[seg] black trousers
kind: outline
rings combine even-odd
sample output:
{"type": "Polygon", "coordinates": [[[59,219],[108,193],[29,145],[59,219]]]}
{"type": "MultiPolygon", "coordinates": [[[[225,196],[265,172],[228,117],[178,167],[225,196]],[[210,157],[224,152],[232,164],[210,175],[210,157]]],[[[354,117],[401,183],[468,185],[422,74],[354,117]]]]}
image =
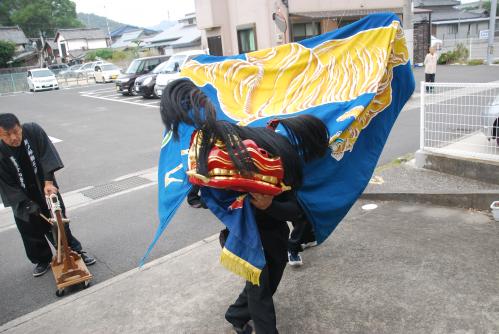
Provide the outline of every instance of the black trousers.
{"type": "MultiPolygon", "coordinates": [[[[52,232],[52,227],[40,217],[30,216],[28,221],[23,220],[15,217],[16,224],[21,236],[28,259],[34,264],[51,262],[52,257],[52,252],[46,238],[47,237],[54,246],[56,246],[52,232]]],[[[81,244],[72,234],[69,224],[65,224],[65,230],[69,246],[73,250],[77,252],[82,250],[81,244]]],[[[48,217],[49,213],[44,206],[41,206],[44,215],[48,217]]],[[[63,215],[65,218],[65,208],[61,198],[60,200],[63,215]]]]}
{"type": "MultiPolygon", "coordinates": [[[[435,82],[435,73],[431,74],[425,73],[425,82],[431,82],[431,83],[435,82]]],[[[426,90],[426,92],[433,91],[434,87],[428,87],[427,85],[426,90]]]]}
{"type": "Polygon", "coordinates": [[[293,227],[290,237],[288,241],[288,251],[293,252],[299,252],[303,251],[301,244],[311,242],[316,240],[314,235],[313,228],[311,223],[305,220],[300,220],[292,223],[293,227]]]}
{"type": "MultiPolygon", "coordinates": [[[[54,246],[56,246],[52,235],[50,226],[40,218],[32,218],[28,221],[24,221],[16,218],[16,224],[21,236],[28,259],[34,264],[51,262],[52,256],[52,252],[48,243],[45,237],[46,237],[51,241],[54,246]]],[[[69,224],[65,224],[66,234],[70,248],[75,251],[81,251],[82,249],[81,243],[73,236],[69,226],[69,224]]]]}
{"type": "Polygon", "coordinates": [[[260,285],[255,285],[247,281],[245,287],[235,302],[226,311],[225,318],[236,327],[243,327],[249,320],[253,320],[257,334],[273,334],[278,333],[276,326],[276,317],[274,305],[272,297],[276,291],[281,279],[287,263],[287,242],[289,234],[289,229],[285,223],[277,228],[269,230],[259,229],[266,260],[266,265],[263,269],[260,278],[260,285]]]}

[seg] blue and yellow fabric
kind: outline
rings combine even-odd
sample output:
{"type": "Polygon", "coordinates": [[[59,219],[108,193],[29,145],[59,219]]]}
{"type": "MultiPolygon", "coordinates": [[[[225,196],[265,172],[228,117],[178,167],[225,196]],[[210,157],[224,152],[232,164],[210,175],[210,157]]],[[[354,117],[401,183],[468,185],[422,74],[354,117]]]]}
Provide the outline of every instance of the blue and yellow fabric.
{"type": "MultiPolygon", "coordinates": [[[[327,125],[330,135],[330,153],[323,158],[304,165],[304,185],[297,192],[298,198],[314,228],[319,243],[324,241],[333,231],[361,194],[369,182],[389,133],[401,109],[413,93],[415,85],[402,28],[399,20],[392,12],[370,15],[346,27],[308,39],[263,50],[228,57],[200,56],[184,66],[180,75],[189,79],[203,91],[217,107],[217,118],[247,126],[264,126],[269,119],[290,117],[302,114],[311,114],[321,119],[327,125]]],[[[147,255],[166,227],[190,188],[186,175],[189,141],[193,128],[183,125],[180,130],[181,136],[179,141],[173,140],[170,133],[166,134],[162,146],[159,165],[159,206],[160,224],[147,255]]],[[[239,245],[244,248],[244,242],[230,241],[222,253],[222,262],[230,269],[254,283],[258,282],[257,270],[262,268],[261,258],[256,260],[252,255],[238,249],[239,245]],[[254,271],[236,270],[238,266],[255,267],[254,271]]]]}

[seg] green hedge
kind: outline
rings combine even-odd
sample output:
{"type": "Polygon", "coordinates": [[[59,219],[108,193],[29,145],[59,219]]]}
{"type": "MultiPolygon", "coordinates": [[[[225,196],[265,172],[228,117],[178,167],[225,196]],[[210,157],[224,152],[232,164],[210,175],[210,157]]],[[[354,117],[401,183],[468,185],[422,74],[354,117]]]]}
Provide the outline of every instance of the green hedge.
{"type": "Polygon", "coordinates": [[[114,51],[111,49],[98,49],[100,50],[91,51],[86,54],[85,59],[88,61],[93,61],[97,59],[98,58],[107,60],[112,59],[114,51]]]}

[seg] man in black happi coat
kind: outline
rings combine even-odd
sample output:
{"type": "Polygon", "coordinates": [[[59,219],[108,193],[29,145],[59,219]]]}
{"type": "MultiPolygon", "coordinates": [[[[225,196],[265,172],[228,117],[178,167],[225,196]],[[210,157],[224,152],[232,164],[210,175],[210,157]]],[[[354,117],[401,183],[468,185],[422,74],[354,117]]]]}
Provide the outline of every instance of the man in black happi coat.
{"type": "MultiPolygon", "coordinates": [[[[28,123],[21,125],[16,116],[8,113],[0,114],[0,193],[4,206],[12,208],[17,226],[22,238],[28,259],[36,265],[33,272],[34,277],[43,275],[48,269],[52,257],[52,253],[46,237],[53,243],[50,225],[39,215],[49,216],[49,211],[44,197],[56,193],[61,204],[63,216],[65,216],[65,208],[53,173],[64,167],[54,146],[43,129],[37,123],[28,123]]],[[[84,252],[80,243],[72,234],[68,224],[65,224],[67,238],[70,247],[81,255],[87,265],[94,264],[96,260],[84,252]]]]}

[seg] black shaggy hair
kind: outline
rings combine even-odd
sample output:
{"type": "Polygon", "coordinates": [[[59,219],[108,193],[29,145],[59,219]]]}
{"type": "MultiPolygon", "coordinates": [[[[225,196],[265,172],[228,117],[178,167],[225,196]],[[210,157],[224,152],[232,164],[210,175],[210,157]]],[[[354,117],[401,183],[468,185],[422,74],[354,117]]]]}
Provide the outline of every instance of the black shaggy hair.
{"type": "Polygon", "coordinates": [[[165,88],[162,95],[160,107],[161,117],[167,131],[172,130],[174,138],[178,139],[178,127],[180,123],[191,125],[198,129],[202,128],[205,123],[213,124],[216,119],[216,112],[215,108],[202,91],[189,80],[185,79],[178,79],[168,84],[165,88]]]}
{"type": "Polygon", "coordinates": [[[289,139],[269,128],[240,126],[224,121],[216,121],[216,109],[205,94],[189,80],[179,79],[169,84],[163,92],[160,110],[162,119],[167,131],[173,131],[174,138],[178,138],[178,127],[181,122],[191,125],[200,130],[202,135],[198,138],[199,152],[197,158],[198,173],[208,176],[208,157],[212,148],[218,140],[223,142],[236,169],[244,176],[249,176],[258,171],[257,170],[242,140],[251,139],[261,148],[267,151],[271,157],[280,157],[284,168],[284,183],[294,188],[298,187],[302,184],[303,176],[303,163],[322,157],[327,152],[329,137],[328,130],[322,121],[314,116],[304,115],[286,118],[278,121],[287,132],[289,139]]]}

